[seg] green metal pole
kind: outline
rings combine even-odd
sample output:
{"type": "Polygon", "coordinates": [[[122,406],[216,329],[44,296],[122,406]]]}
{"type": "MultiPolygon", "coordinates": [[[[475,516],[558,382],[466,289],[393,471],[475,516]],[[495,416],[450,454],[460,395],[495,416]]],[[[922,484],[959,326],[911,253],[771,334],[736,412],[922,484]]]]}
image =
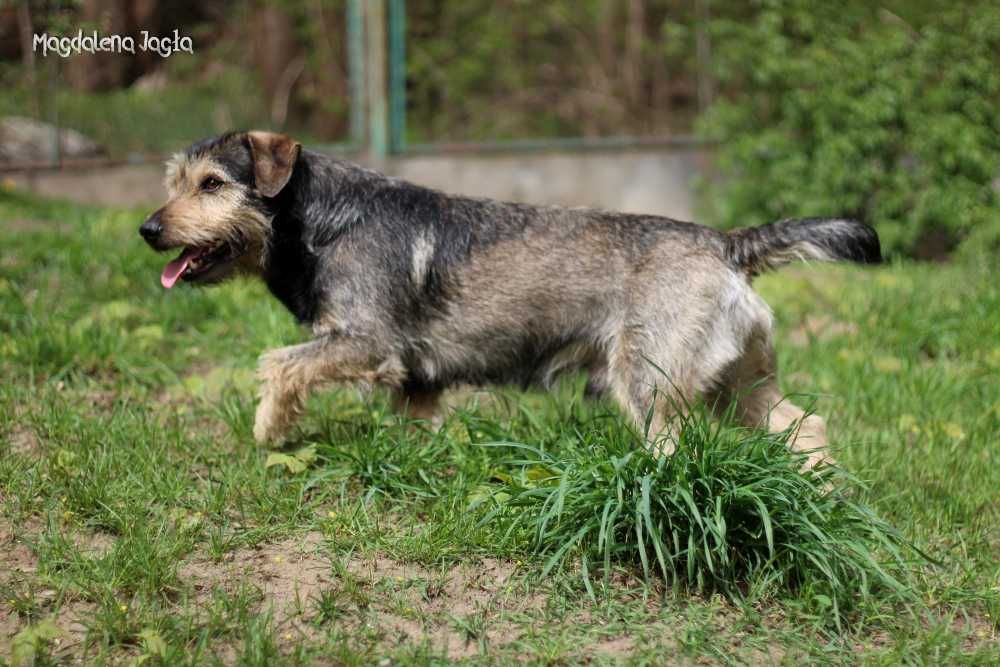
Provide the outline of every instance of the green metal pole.
{"type": "Polygon", "coordinates": [[[367,40],[368,109],[369,125],[368,139],[369,159],[376,164],[384,160],[388,150],[386,63],[386,0],[369,0],[366,4],[367,40]]]}
{"type": "Polygon", "coordinates": [[[348,0],[346,4],[346,15],[348,58],[349,88],[350,132],[349,145],[350,149],[357,149],[364,145],[365,135],[365,108],[366,104],[364,66],[364,20],[362,4],[363,0],[348,0]]]}
{"type": "Polygon", "coordinates": [[[389,0],[389,68],[390,72],[389,91],[389,149],[394,153],[404,152],[406,147],[406,9],[405,0],[389,0]]]}

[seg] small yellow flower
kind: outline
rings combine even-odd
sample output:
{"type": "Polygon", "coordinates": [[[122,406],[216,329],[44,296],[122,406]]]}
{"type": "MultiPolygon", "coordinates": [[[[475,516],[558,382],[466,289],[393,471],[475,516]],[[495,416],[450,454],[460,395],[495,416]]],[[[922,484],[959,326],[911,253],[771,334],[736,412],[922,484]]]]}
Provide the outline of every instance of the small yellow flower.
{"type": "Polygon", "coordinates": [[[859,361],[863,358],[863,354],[855,348],[842,348],[838,353],[838,358],[850,362],[854,362],[859,361]]]}
{"type": "Polygon", "coordinates": [[[126,613],[128,611],[128,607],[126,604],[123,604],[119,605],[119,608],[122,613],[126,613]]]}
{"type": "Polygon", "coordinates": [[[947,422],[942,425],[942,429],[946,435],[954,440],[960,440],[965,438],[965,432],[959,424],[952,422],[947,422]]]}
{"type": "Polygon", "coordinates": [[[898,420],[898,426],[901,431],[916,434],[920,432],[919,420],[913,414],[901,414],[898,420]]]}
{"type": "Polygon", "coordinates": [[[876,280],[879,285],[883,287],[895,287],[899,285],[901,281],[899,276],[895,274],[884,273],[880,272],[876,280]]]}
{"type": "Polygon", "coordinates": [[[884,356],[880,357],[876,357],[873,363],[876,369],[885,373],[895,373],[901,371],[904,365],[902,360],[891,356],[884,356]]]}
{"type": "Polygon", "coordinates": [[[328,511],[327,515],[329,519],[335,519],[337,515],[338,514],[334,511],[328,511]]]}
{"type": "Polygon", "coordinates": [[[292,640],[293,636],[291,633],[287,633],[287,631],[284,635],[284,639],[287,641],[288,641],[292,640]]]}

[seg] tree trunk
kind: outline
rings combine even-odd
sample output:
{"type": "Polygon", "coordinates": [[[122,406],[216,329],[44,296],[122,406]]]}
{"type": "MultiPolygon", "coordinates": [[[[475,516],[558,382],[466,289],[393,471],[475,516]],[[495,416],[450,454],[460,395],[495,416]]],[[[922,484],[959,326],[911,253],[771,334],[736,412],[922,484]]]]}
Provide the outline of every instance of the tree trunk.
{"type": "MultiPolygon", "coordinates": [[[[66,80],[73,89],[86,92],[111,89],[120,87],[127,83],[129,60],[128,55],[106,52],[77,54],[66,60],[66,80]]],[[[100,35],[124,35],[131,34],[127,18],[127,2],[123,0],[83,0],[80,14],[80,22],[88,27],[83,32],[88,33],[96,29],[100,35]]]]}
{"type": "Polygon", "coordinates": [[[268,109],[273,109],[280,101],[276,102],[276,96],[282,94],[283,87],[287,86],[288,68],[296,57],[298,48],[296,38],[290,17],[284,12],[269,3],[262,3],[261,7],[255,11],[251,30],[255,47],[252,51],[255,69],[259,76],[268,109]]]}
{"type": "Polygon", "coordinates": [[[643,49],[645,38],[645,0],[629,0],[627,10],[627,24],[625,32],[625,46],[623,75],[625,86],[625,96],[632,113],[636,113],[642,101],[643,73],[643,49]]]}
{"type": "Polygon", "coordinates": [[[35,117],[39,116],[41,108],[34,54],[32,18],[29,0],[22,0],[18,7],[18,29],[21,51],[22,61],[28,85],[32,92],[32,113],[35,117]]]}

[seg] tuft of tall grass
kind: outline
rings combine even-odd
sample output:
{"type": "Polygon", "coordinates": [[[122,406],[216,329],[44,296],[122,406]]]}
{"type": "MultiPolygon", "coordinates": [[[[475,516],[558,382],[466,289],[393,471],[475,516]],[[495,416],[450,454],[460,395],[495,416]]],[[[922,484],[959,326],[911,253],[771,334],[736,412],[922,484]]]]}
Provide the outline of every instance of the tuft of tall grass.
{"type": "Polygon", "coordinates": [[[658,575],[669,585],[704,591],[718,591],[736,600],[806,590],[836,625],[857,602],[882,594],[910,599],[908,554],[917,553],[898,532],[853,498],[865,487],[839,467],[825,466],[810,472],[799,472],[806,455],[788,450],[788,436],[723,426],[697,411],[681,419],[677,450],[669,457],[654,457],[640,436],[611,419],[581,424],[578,439],[551,450],[516,442],[484,444],[520,453],[504,462],[495,475],[487,501],[481,503],[481,525],[495,524],[506,540],[527,541],[547,558],[542,575],[578,556],[584,583],[593,597],[593,575],[600,570],[606,578],[615,564],[635,564],[647,580],[658,575]]]}

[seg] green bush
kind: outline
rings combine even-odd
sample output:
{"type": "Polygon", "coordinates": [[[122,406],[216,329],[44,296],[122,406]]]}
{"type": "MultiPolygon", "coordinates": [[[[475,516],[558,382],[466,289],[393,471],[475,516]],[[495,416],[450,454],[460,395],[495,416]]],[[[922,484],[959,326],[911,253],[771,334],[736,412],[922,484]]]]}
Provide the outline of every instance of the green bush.
{"type": "Polygon", "coordinates": [[[728,91],[701,119],[701,131],[722,141],[718,163],[720,178],[705,187],[711,207],[707,213],[724,226],[745,226],[789,216],[814,215],[851,215],[875,225],[887,251],[924,257],[940,255],[959,245],[996,248],[1000,243],[1000,112],[1000,5],[990,1],[963,3],[908,3],[904,16],[861,2],[823,3],[812,0],[770,0],[742,19],[719,17],[712,22],[715,70],[722,90],[728,91]]]}

